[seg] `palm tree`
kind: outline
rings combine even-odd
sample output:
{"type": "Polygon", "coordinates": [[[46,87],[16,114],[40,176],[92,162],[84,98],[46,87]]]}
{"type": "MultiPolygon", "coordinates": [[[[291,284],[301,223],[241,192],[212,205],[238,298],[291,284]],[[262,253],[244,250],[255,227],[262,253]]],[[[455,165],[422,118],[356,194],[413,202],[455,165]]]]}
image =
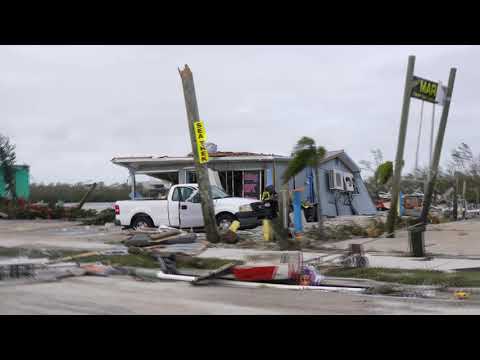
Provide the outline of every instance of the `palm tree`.
{"type": "Polygon", "coordinates": [[[319,238],[324,240],[325,236],[324,231],[322,211],[320,199],[320,185],[319,166],[326,153],[325,147],[320,146],[316,146],[315,142],[312,138],[303,136],[296,144],[291,155],[292,157],[291,161],[290,161],[283,177],[284,184],[307,167],[312,167],[315,172],[315,185],[317,196],[317,208],[318,230],[319,238]]]}

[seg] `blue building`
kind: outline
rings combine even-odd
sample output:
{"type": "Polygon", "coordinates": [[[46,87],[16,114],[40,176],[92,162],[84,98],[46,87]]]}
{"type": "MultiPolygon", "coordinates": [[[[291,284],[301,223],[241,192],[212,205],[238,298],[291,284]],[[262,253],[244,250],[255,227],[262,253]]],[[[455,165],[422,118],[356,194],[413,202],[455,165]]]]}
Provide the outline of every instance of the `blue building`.
{"type": "MultiPolygon", "coordinates": [[[[249,197],[260,199],[262,193],[266,186],[273,185],[277,193],[281,188],[283,175],[291,158],[286,156],[243,152],[221,152],[217,151],[209,153],[210,159],[208,163],[210,182],[222,187],[227,193],[233,196],[249,197]]],[[[345,215],[376,215],[376,208],[361,177],[360,170],[353,160],[342,150],[327,153],[319,168],[322,209],[325,216],[333,217],[345,215]]],[[[141,174],[168,181],[172,184],[196,183],[196,177],[192,155],[183,157],[154,156],[140,157],[116,157],[111,160],[114,164],[125,167],[130,172],[132,187],[135,183],[135,175],[141,174]]],[[[290,190],[303,188],[302,198],[316,204],[318,197],[314,188],[314,171],[308,168],[289,181],[288,186],[290,190]]]]}

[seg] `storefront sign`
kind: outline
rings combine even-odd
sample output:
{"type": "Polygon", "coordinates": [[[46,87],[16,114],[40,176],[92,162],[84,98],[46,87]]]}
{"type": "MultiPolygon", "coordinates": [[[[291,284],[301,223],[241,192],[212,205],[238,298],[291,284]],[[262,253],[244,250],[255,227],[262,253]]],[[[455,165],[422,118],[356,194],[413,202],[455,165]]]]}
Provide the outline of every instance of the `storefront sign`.
{"type": "Polygon", "coordinates": [[[429,80],[414,76],[413,79],[413,87],[411,97],[417,98],[425,101],[433,103],[437,103],[437,97],[438,83],[429,80]]]}
{"type": "Polygon", "coordinates": [[[202,164],[208,162],[209,158],[205,143],[206,143],[206,132],[202,121],[197,121],[195,122],[194,123],[194,129],[197,147],[198,156],[200,164],[202,164]]]}
{"type": "Polygon", "coordinates": [[[249,172],[245,171],[243,177],[243,196],[247,198],[253,198],[258,199],[260,195],[260,179],[259,172],[249,172]]]}

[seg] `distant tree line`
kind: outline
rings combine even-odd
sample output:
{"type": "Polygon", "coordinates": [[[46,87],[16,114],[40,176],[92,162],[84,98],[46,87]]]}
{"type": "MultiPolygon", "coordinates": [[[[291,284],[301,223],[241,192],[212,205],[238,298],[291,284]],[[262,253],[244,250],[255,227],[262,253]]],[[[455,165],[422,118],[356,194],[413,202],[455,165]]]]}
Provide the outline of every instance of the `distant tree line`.
{"type": "MultiPolygon", "coordinates": [[[[79,202],[90,188],[90,184],[76,183],[78,184],[58,183],[43,184],[33,183],[30,185],[31,201],[36,202],[44,201],[48,203],[61,201],[66,202],[79,202]]],[[[87,200],[89,202],[113,202],[119,200],[128,200],[131,192],[131,186],[125,183],[121,184],[104,185],[101,181],[87,200]]],[[[141,184],[137,184],[137,188],[141,187],[141,184]]]]}
{"type": "MultiPolygon", "coordinates": [[[[457,196],[461,196],[463,192],[463,183],[465,180],[465,199],[471,203],[476,203],[480,198],[480,154],[475,155],[468,144],[462,143],[455,148],[451,150],[449,159],[445,162],[443,167],[439,167],[437,178],[434,189],[435,198],[442,195],[448,194],[443,200],[456,202],[457,196]]],[[[371,150],[373,160],[365,161],[359,161],[363,170],[370,174],[365,179],[367,188],[373,199],[378,197],[379,192],[389,192],[391,184],[389,180],[383,184],[379,184],[376,178],[375,173],[383,159],[382,153],[379,149],[371,150]]],[[[425,181],[428,175],[428,167],[424,167],[402,175],[401,188],[403,193],[423,192],[425,181]]]]}

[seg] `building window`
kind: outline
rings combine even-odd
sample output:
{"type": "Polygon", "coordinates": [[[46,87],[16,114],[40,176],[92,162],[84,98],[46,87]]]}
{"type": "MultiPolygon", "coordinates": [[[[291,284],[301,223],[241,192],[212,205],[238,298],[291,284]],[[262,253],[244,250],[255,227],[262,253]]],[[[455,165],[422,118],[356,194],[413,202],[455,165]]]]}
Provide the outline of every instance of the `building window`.
{"type": "Polygon", "coordinates": [[[197,175],[195,171],[187,171],[186,176],[186,182],[192,184],[197,183],[197,175]]]}
{"type": "Polygon", "coordinates": [[[235,197],[247,197],[259,199],[264,188],[264,184],[265,178],[263,170],[241,170],[235,171],[229,170],[231,171],[220,171],[218,172],[221,184],[226,193],[235,197]]]}

